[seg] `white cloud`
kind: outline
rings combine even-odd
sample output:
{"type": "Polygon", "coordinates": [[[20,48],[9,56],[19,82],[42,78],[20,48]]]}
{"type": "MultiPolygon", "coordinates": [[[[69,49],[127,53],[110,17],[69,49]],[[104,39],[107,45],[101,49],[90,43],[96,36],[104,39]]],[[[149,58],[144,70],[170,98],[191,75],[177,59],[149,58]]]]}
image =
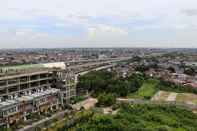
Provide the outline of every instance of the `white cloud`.
{"type": "Polygon", "coordinates": [[[182,13],[188,16],[197,16],[197,9],[186,9],[182,10],[182,13]]]}
{"type": "Polygon", "coordinates": [[[88,32],[88,38],[93,40],[106,39],[118,39],[123,37],[127,37],[128,36],[128,32],[125,30],[120,28],[107,25],[102,25],[101,24],[91,27],[89,27],[88,32]]]}
{"type": "MultiPolygon", "coordinates": [[[[0,0],[0,28],[1,28],[0,35],[0,47],[6,46],[9,47],[17,46],[18,43],[26,43],[30,43],[34,46],[34,42],[41,43],[35,45],[40,46],[47,47],[47,44],[41,44],[49,42],[64,43],[76,42],[76,45],[81,46],[87,45],[86,43],[91,44],[90,46],[95,44],[87,41],[92,40],[96,43],[101,41],[106,42],[112,41],[118,43],[122,41],[132,41],[134,37],[134,33],[139,34],[141,31],[143,35],[138,36],[143,42],[146,38],[145,35],[149,36],[149,30],[161,30],[157,32],[162,32],[162,30],[171,30],[176,33],[176,37],[169,39],[178,43],[183,40],[189,43],[195,43],[196,41],[195,34],[196,36],[197,22],[197,17],[196,13],[197,7],[197,0],[133,0],[0,0]],[[59,28],[65,28],[71,25],[79,25],[88,31],[85,34],[79,38],[68,39],[62,36],[54,36],[42,31],[35,31],[34,28],[39,28],[40,25],[36,25],[39,20],[47,20],[47,18],[53,19],[54,25],[59,28]],[[12,27],[16,22],[28,21],[29,25],[25,27],[12,27]],[[106,22],[103,17],[107,18],[110,17],[116,17],[116,21],[106,22]],[[2,28],[1,23],[9,21],[14,22],[7,26],[2,28]],[[100,19],[98,23],[91,22],[92,17],[100,19]],[[120,25],[113,25],[116,22],[120,25]],[[12,43],[12,45],[6,44],[6,43],[12,43]],[[130,32],[135,32],[132,34],[128,33],[130,32]]],[[[133,46],[130,42],[126,42],[125,46],[133,46]]],[[[152,43],[157,43],[156,38],[152,39],[152,43]]],[[[161,33],[165,39],[168,34],[161,33]]],[[[162,46],[162,42],[158,45],[162,46]]]]}

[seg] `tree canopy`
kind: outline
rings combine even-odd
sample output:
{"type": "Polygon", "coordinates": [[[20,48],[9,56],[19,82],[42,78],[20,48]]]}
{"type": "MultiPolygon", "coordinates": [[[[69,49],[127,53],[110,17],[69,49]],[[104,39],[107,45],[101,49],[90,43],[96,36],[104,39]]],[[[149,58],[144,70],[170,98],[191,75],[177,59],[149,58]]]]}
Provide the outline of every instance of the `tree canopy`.
{"type": "Polygon", "coordinates": [[[141,74],[134,74],[129,77],[124,79],[122,78],[117,77],[117,75],[113,72],[102,71],[98,71],[96,72],[92,72],[80,77],[79,79],[78,88],[82,88],[86,90],[97,96],[101,93],[109,93],[114,94],[117,96],[127,96],[129,93],[137,91],[141,86],[142,85],[144,80],[144,76],[141,74]]]}
{"type": "Polygon", "coordinates": [[[115,115],[107,115],[96,113],[89,111],[84,111],[77,115],[77,119],[78,121],[71,127],[65,127],[60,130],[62,131],[67,131],[65,130],[74,131],[196,131],[197,129],[197,115],[191,112],[184,109],[178,108],[174,106],[173,106],[139,105],[123,104],[121,107],[119,112],[115,115]]]}

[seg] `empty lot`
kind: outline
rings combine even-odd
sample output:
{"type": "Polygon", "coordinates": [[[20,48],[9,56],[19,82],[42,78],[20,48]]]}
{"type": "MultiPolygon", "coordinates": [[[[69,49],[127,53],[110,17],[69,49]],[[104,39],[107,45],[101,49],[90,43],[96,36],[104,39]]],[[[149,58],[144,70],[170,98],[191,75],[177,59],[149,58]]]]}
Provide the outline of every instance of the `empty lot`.
{"type": "Polygon", "coordinates": [[[158,91],[152,98],[151,100],[154,101],[164,101],[168,102],[167,101],[184,103],[193,105],[197,105],[197,96],[196,94],[188,93],[178,93],[172,92],[162,91],[158,91]]]}

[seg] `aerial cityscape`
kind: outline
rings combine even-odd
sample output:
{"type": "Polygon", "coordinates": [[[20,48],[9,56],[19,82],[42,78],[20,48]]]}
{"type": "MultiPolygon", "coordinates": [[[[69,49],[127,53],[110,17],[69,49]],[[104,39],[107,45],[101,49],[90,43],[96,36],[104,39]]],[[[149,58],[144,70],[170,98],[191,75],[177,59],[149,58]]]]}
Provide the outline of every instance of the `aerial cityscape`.
{"type": "Polygon", "coordinates": [[[23,0],[19,1],[15,0],[0,1],[0,45],[0,131],[197,131],[197,41],[196,37],[197,31],[197,1],[193,0],[188,1],[184,0],[141,0],[137,1],[131,0],[89,0],[77,1],[59,0],[55,1],[45,0],[23,0]]]}

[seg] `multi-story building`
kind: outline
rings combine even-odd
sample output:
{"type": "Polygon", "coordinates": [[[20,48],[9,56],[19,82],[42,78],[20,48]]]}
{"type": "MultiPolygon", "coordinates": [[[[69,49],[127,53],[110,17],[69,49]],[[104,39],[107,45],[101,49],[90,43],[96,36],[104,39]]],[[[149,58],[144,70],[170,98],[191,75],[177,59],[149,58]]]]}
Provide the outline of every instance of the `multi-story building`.
{"type": "Polygon", "coordinates": [[[45,112],[62,107],[70,101],[70,99],[76,95],[75,80],[75,74],[70,71],[66,71],[66,69],[55,68],[51,66],[45,67],[36,66],[32,68],[20,69],[7,69],[9,70],[1,69],[0,72],[0,125],[7,125],[12,124],[22,119],[26,120],[28,115],[35,112],[45,112]]]}
{"type": "Polygon", "coordinates": [[[60,95],[61,100],[60,100],[63,105],[70,103],[70,99],[76,96],[76,87],[77,79],[77,75],[75,75],[73,71],[69,70],[57,70],[53,72],[55,77],[54,76],[53,87],[60,90],[61,91],[60,95]]]}

